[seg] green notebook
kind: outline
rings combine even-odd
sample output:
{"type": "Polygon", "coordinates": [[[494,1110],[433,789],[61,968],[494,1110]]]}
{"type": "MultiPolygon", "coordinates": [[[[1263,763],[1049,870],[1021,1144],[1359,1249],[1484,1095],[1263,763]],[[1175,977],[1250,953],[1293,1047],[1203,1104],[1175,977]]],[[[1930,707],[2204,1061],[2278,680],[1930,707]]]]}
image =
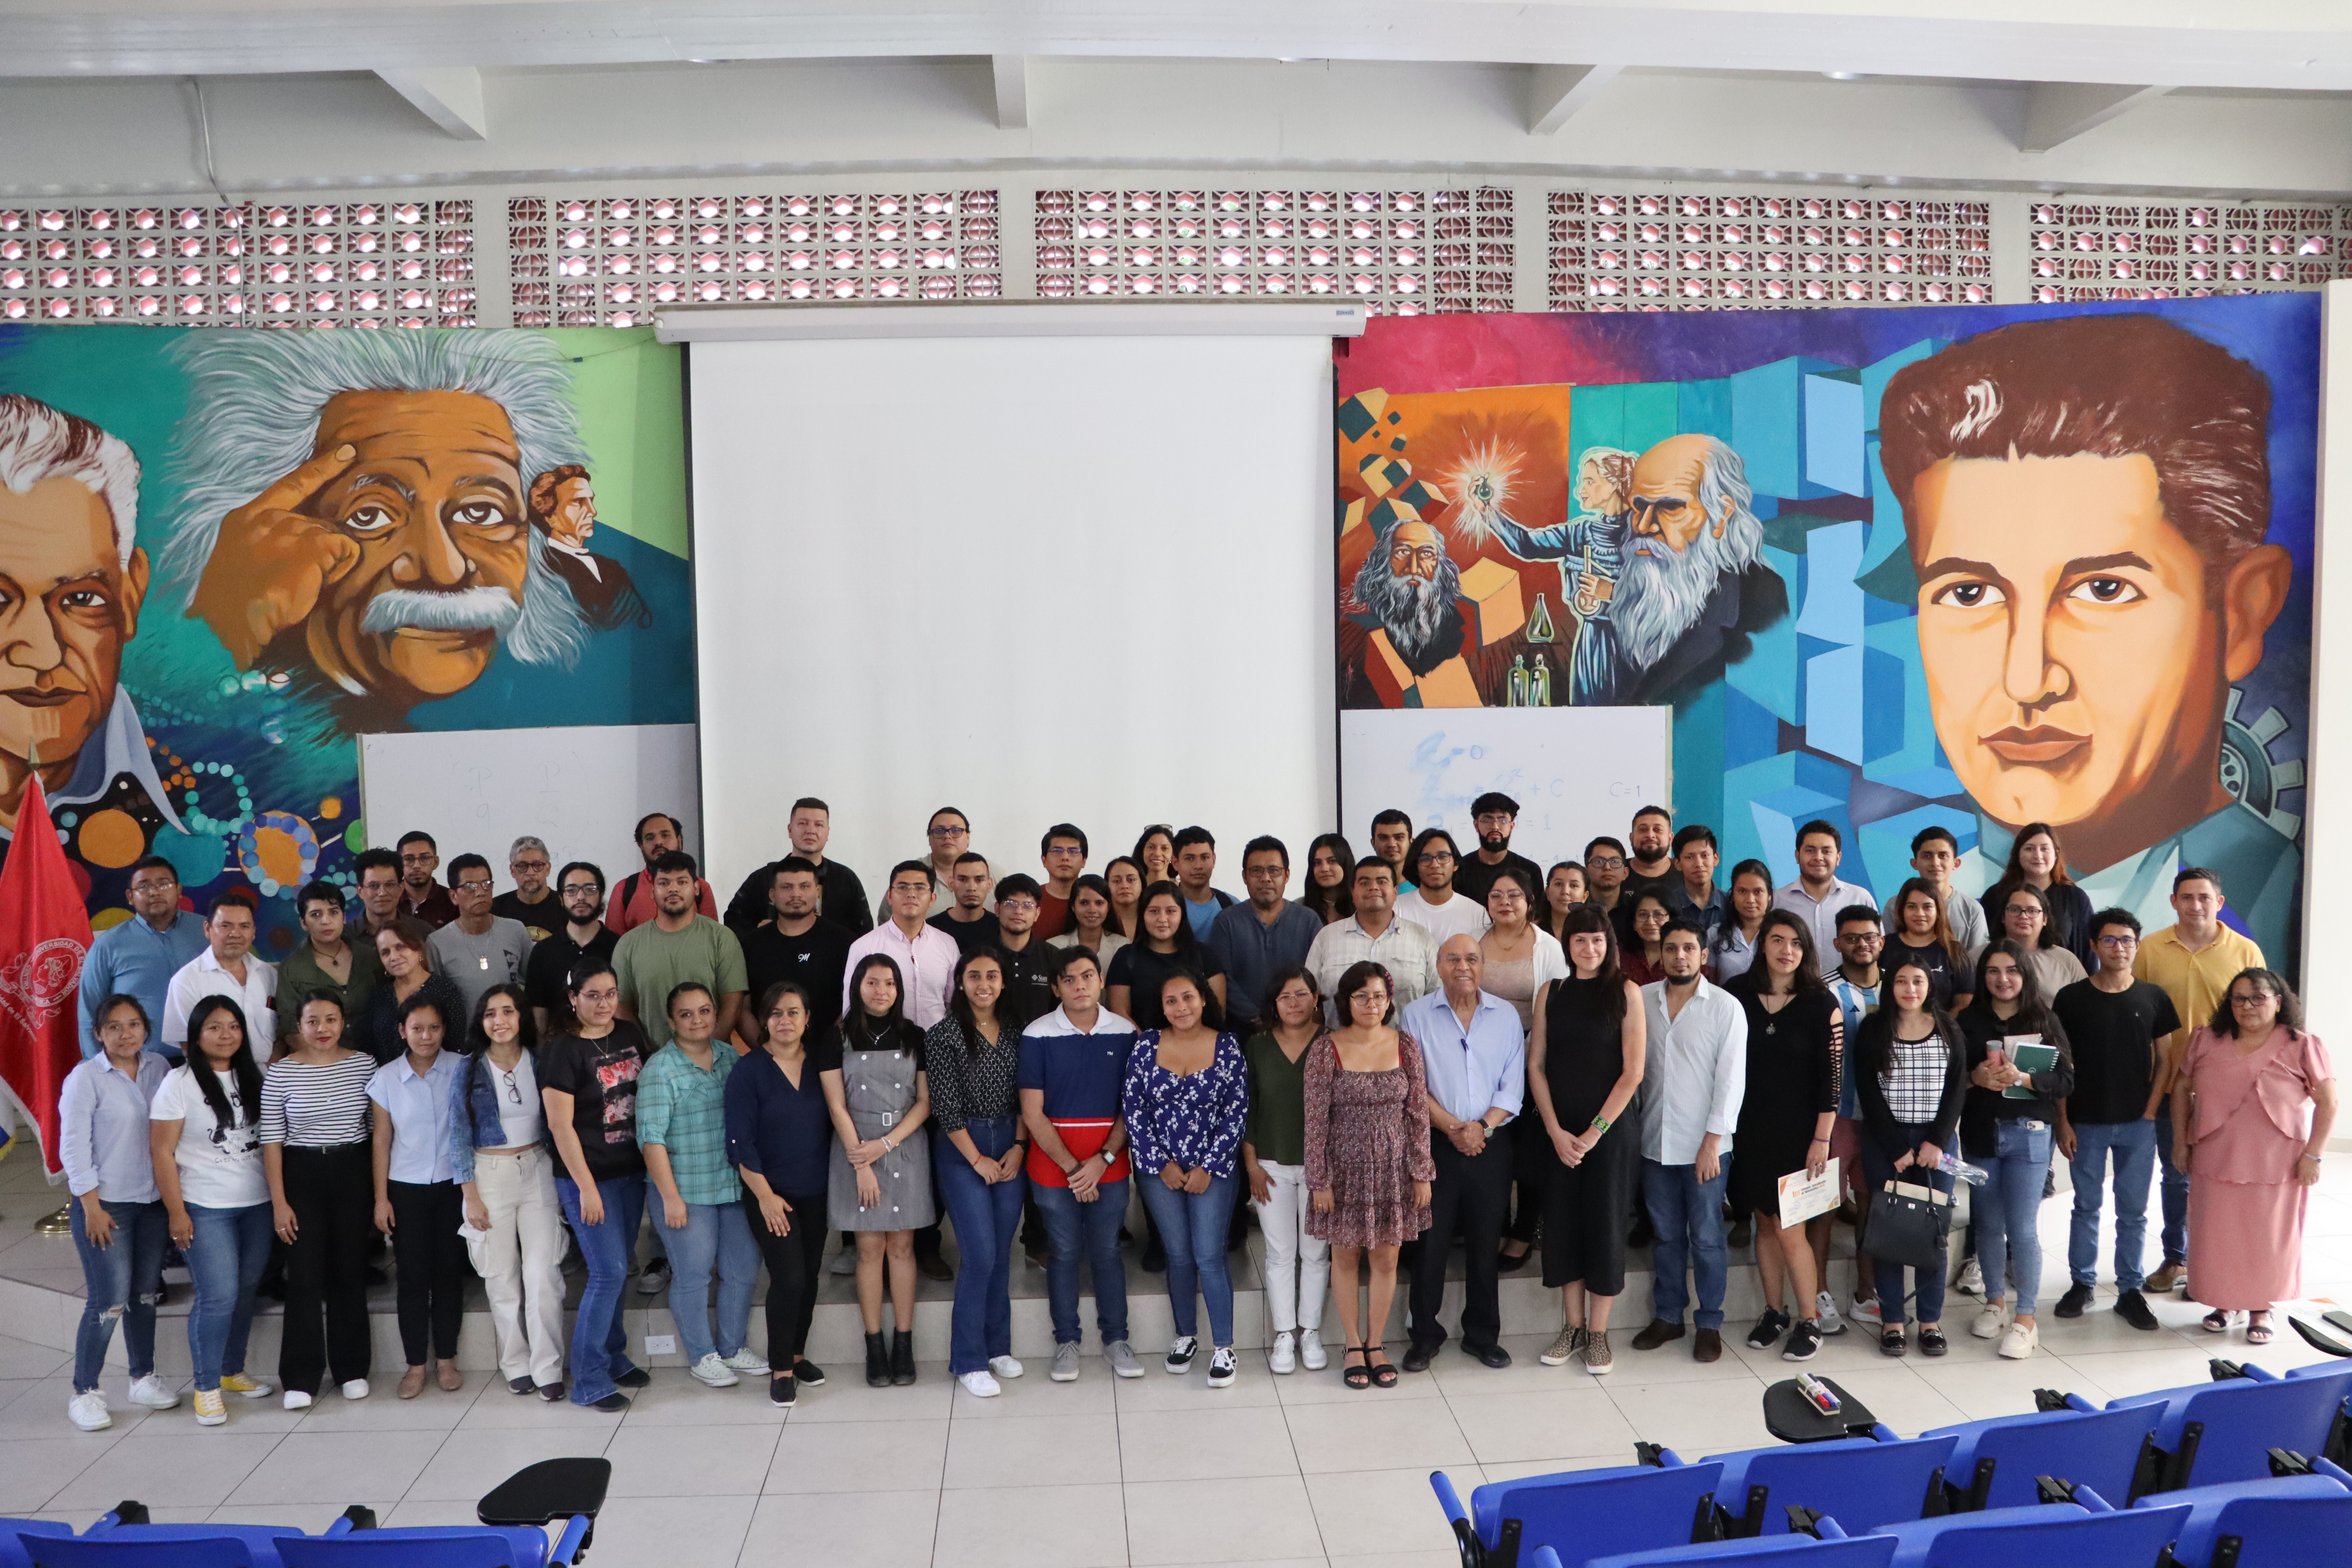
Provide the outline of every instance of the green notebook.
{"type": "MultiPolygon", "coordinates": [[[[2048,1071],[2056,1065],[2058,1055],[2056,1048],[2042,1042],[2038,1036],[2004,1037],[2002,1043],[2015,1066],[2030,1074],[2048,1071]]],[[[2003,1098],[2028,1100],[2038,1099],[2037,1092],[2029,1086],[2016,1085],[2002,1089],[2003,1098]]]]}

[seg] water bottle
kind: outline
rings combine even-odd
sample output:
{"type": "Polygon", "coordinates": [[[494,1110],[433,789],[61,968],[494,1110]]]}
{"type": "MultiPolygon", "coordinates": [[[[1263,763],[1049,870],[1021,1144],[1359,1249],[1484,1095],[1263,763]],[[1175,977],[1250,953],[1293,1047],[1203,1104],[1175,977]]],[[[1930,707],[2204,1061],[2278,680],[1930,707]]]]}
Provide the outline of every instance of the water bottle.
{"type": "Polygon", "coordinates": [[[1990,1172],[1954,1154],[1945,1154],[1939,1167],[1958,1179],[1974,1186],[1981,1186],[1989,1181],[1990,1172]]]}

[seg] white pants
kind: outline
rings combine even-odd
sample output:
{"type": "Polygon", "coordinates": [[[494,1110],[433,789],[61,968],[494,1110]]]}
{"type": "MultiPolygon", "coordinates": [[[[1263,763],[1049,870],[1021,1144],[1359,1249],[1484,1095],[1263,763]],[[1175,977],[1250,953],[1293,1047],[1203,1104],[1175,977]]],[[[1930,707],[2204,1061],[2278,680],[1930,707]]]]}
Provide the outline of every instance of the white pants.
{"type": "Polygon", "coordinates": [[[542,1387],[562,1382],[564,1346],[564,1283],[560,1266],[563,1252],[561,1210],[553,1182],[553,1162],[545,1151],[534,1148],[519,1154],[476,1154],[476,1185],[491,1224],[482,1249],[482,1272],[494,1322],[501,1375],[509,1380],[527,1375],[542,1387]]]}
{"type": "Polygon", "coordinates": [[[1265,1245],[1265,1284],[1274,1332],[1319,1329],[1330,1273],[1328,1242],[1305,1234],[1305,1220],[1311,1202],[1302,1166],[1261,1161],[1272,1188],[1268,1200],[1256,1205],[1265,1245]]]}

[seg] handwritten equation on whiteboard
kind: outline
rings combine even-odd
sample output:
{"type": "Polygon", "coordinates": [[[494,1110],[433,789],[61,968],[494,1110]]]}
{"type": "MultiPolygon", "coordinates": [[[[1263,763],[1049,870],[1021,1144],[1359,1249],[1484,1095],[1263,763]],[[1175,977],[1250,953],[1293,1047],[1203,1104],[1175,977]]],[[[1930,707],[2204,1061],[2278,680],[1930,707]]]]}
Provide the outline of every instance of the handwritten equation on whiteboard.
{"type": "Polygon", "coordinates": [[[1474,847],[1471,802],[1491,789],[1514,797],[1522,807],[1512,847],[1541,863],[1580,858],[1586,840],[1601,834],[1623,837],[1634,809],[1651,802],[1671,807],[1670,709],[1614,708],[1347,710],[1341,716],[1339,770],[1343,831],[1362,853],[1373,814],[1392,806],[1407,812],[1415,828],[1445,827],[1467,854],[1474,847]]]}

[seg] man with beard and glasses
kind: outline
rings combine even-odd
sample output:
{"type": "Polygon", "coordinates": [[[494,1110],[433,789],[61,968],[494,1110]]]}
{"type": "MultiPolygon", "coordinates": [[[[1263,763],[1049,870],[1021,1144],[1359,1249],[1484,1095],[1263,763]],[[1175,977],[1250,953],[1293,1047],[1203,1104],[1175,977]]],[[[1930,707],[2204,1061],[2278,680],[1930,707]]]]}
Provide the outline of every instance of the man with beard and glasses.
{"type": "Polygon", "coordinates": [[[437,930],[458,917],[456,904],[434,876],[440,864],[436,842],[431,835],[418,830],[406,833],[396,843],[402,875],[400,913],[420,920],[430,929],[437,930]]]}
{"type": "Polygon", "coordinates": [[[1629,514],[1630,542],[1625,566],[1613,597],[1612,615],[1624,674],[1615,700],[1626,704],[1658,703],[1718,678],[1726,665],[1745,656],[1753,634],[1783,619],[1789,609],[1787,587],[1763,561],[1763,529],[1750,508],[1752,495],[1738,453],[1711,435],[1674,436],[1646,450],[1634,467],[1629,514]]]}
{"type": "Polygon", "coordinates": [[[1520,868],[1531,886],[1541,887],[1545,879],[1541,868],[1532,860],[1509,849],[1519,807],[1515,799],[1499,792],[1490,791],[1479,795],[1472,804],[1472,821],[1479,841],[1476,851],[1455,865],[1453,879],[1454,889],[1483,909],[1494,882],[1510,867],[1520,868]]]}
{"type": "Polygon", "coordinates": [[[1351,587],[1355,607],[1340,617],[1341,705],[1359,708],[1389,706],[1454,707],[1502,705],[1514,658],[1523,658],[1530,646],[1518,629],[1490,638],[1478,630],[1475,610],[1461,595],[1461,569],[1450,557],[1439,534],[1428,522],[1408,513],[1377,537],[1351,587]]]}
{"type": "Polygon", "coordinates": [[[377,847],[362,851],[352,862],[358,898],[347,912],[347,919],[360,939],[372,946],[376,937],[403,915],[404,878],[399,855],[391,849],[377,847]]]}
{"type": "Polygon", "coordinates": [[[1626,674],[1612,622],[1612,603],[1622,570],[1627,535],[1628,493],[1636,464],[1635,454],[1612,447],[1587,447],[1579,462],[1574,500],[1583,515],[1542,529],[1529,529],[1504,515],[1495,517],[1492,531],[1506,549],[1523,561],[1558,561],[1562,604],[1575,613],[1579,625],[1569,671],[1569,705],[1609,705],[1620,700],[1618,690],[1626,674]]]}
{"type": "Polygon", "coordinates": [[[533,946],[525,971],[525,994],[533,1010],[539,1039],[571,1027],[575,1019],[570,1003],[570,976],[583,960],[609,963],[619,937],[600,918],[604,898],[604,878],[600,867],[577,860],[563,866],[556,879],[556,890],[566,916],[562,927],[533,946]]]}

